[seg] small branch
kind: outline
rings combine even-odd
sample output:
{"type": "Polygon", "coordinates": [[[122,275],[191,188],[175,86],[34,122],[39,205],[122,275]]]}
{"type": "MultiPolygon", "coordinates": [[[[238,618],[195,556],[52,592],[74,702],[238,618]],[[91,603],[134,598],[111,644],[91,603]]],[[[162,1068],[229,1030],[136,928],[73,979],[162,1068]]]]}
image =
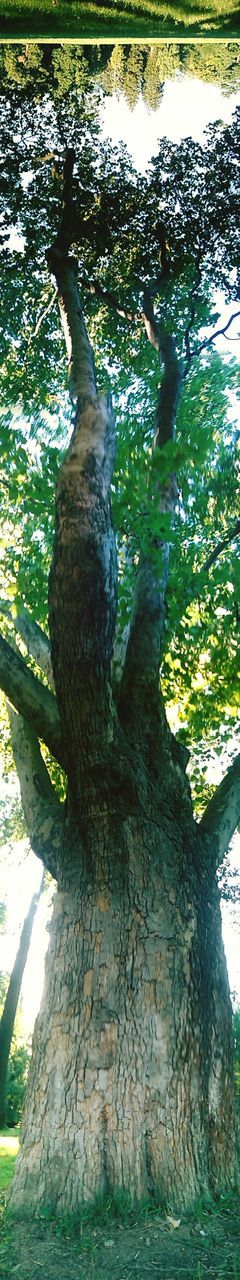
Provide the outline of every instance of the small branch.
{"type": "Polygon", "coordinates": [[[227,534],[223,539],[218,542],[213,550],[204,562],[200,573],[207,572],[210,568],[215,562],[218,557],[225,549],[229,544],[232,541],[240,534],[240,520],[238,520],[231,530],[229,530],[227,534]]]}
{"type": "Polygon", "coordinates": [[[227,534],[223,539],[219,540],[215,547],[206,559],[201,567],[197,572],[194,578],[191,586],[187,589],[183,613],[185,614],[188,607],[200,594],[202,587],[202,575],[207,573],[214,564],[218,558],[235,538],[240,534],[240,519],[227,534]]]}
{"type": "Polygon", "coordinates": [[[59,871],[59,858],[61,853],[63,834],[63,807],[58,799],[42,757],[37,737],[26,721],[14,711],[8,703],[8,710],[14,759],[19,779],[23,809],[31,846],[36,855],[43,861],[45,867],[57,880],[59,871]]]}
{"type": "Polygon", "coordinates": [[[102,287],[100,283],[94,278],[89,280],[82,276],[78,276],[79,283],[90,292],[97,296],[120,317],[132,324],[141,319],[140,313],[127,310],[120,305],[112,292],[102,287]]]}
{"type": "Polygon", "coordinates": [[[18,651],[14,650],[1,635],[0,638],[0,686],[10,701],[16,709],[28,722],[33,731],[43,740],[50,751],[64,768],[64,753],[59,713],[56,699],[51,691],[38,680],[26,665],[18,651]]]}
{"type": "Polygon", "coordinates": [[[240,753],[231,766],[209,802],[199,824],[200,830],[209,835],[215,841],[216,851],[216,865],[220,864],[228,848],[233,835],[240,819],[240,753]]]}
{"type": "Polygon", "coordinates": [[[192,357],[194,358],[199,355],[202,350],[210,346],[213,341],[219,336],[223,335],[224,336],[226,335],[227,331],[235,319],[240,316],[240,311],[238,311],[232,315],[226,325],[214,331],[212,335],[204,340],[194,352],[192,352],[192,357]]]}
{"type": "Polygon", "coordinates": [[[56,300],[57,292],[57,288],[55,288],[52,296],[48,304],[45,309],[40,315],[36,324],[35,330],[34,330],[29,339],[27,344],[28,348],[37,336],[44,321],[46,317],[49,313],[53,306],[56,300]]]}
{"type": "Polygon", "coordinates": [[[145,286],[143,300],[143,308],[142,317],[145,327],[148,339],[155,349],[159,351],[160,347],[160,343],[158,327],[155,319],[151,297],[151,291],[145,286]]]}
{"type": "Polygon", "coordinates": [[[40,669],[46,675],[49,685],[53,688],[53,677],[51,660],[50,643],[49,638],[36,622],[28,611],[23,610],[15,615],[6,601],[0,599],[0,612],[7,616],[11,621],[17,634],[21,635],[28,652],[35,660],[40,669]]]}

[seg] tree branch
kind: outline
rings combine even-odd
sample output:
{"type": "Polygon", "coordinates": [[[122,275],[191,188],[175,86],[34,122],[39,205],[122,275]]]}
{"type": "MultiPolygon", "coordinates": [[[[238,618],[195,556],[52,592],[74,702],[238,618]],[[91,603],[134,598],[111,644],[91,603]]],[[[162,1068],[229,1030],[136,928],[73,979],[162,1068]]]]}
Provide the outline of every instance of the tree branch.
{"type": "Polygon", "coordinates": [[[59,309],[68,358],[69,382],[69,389],[72,400],[76,400],[80,397],[95,398],[97,393],[96,382],[96,376],[93,352],[89,340],[84,320],[77,280],[77,263],[75,259],[63,253],[56,244],[49,249],[46,256],[49,267],[56,280],[59,309]]]}
{"type": "Polygon", "coordinates": [[[210,346],[213,341],[219,336],[224,335],[224,336],[234,320],[240,316],[240,311],[235,312],[233,314],[225,325],[214,331],[212,335],[204,340],[203,341],[196,350],[191,353],[193,359],[194,358],[199,355],[202,350],[210,346]]]}
{"type": "Polygon", "coordinates": [[[59,871],[59,858],[61,854],[63,834],[63,807],[58,799],[42,757],[37,737],[25,720],[8,704],[8,710],[14,759],[19,779],[23,809],[30,841],[32,849],[44,864],[45,868],[58,880],[59,871]]]}
{"type": "Polygon", "coordinates": [[[53,687],[53,677],[51,660],[50,643],[48,636],[46,634],[35,621],[30,613],[23,609],[15,615],[9,604],[4,600],[0,600],[0,611],[11,620],[17,634],[21,635],[27,650],[30,655],[35,659],[36,663],[46,676],[49,684],[53,687]]]}
{"type": "Polygon", "coordinates": [[[215,547],[206,559],[200,571],[200,573],[208,571],[215,562],[218,557],[225,549],[229,544],[232,541],[237,537],[240,532],[240,520],[238,520],[231,530],[229,530],[227,535],[221,540],[217,543],[215,547]]]}
{"type": "Polygon", "coordinates": [[[209,802],[199,824],[200,829],[214,839],[216,844],[216,865],[220,864],[228,848],[233,835],[240,819],[240,753],[231,766],[209,802]]]}
{"type": "Polygon", "coordinates": [[[28,345],[28,348],[37,336],[44,321],[46,317],[49,313],[55,304],[56,298],[57,289],[55,288],[50,300],[44,310],[40,314],[37,321],[36,320],[36,325],[34,330],[29,337],[27,345],[28,345]]]}
{"type": "Polygon", "coordinates": [[[123,319],[132,324],[135,323],[141,319],[141,313],[129,311],[120,305],[111,291],[106,289],[94,278],[88,279],[84,276],[78,276],[79,283],[90,292],[98,297],[112,310],[123,319]]]}
{"type": "Polygon", "coordinates": [[[59,713],[56,699],[51,691],[37,679],[26,665],[19,652],[14,650],[2,636],[0,636],[0,686],[13,705],[28,722],[33,731],[43,740],[50,751],[64,768],[64,753],[59,713]]]}
{"type": "MultiPolygon", "coordinates": [[[[161,520],[163,532],[166,524],[166,516],[171,518],[174,514],[177,492],[175,477],[169,473],[165,481],[161,480],[161,466],[158,473],[150,476],[151,491],[149,497],[149,553],[144,551],[140,558],[133,601],[132,614],[120,695],[120,704],[129,710],[134,703],[141,707],[143,686],[158,689],[158,679],[160,654],[165,622],[165,601],[169,561],[169,541],[166,536],[161,536],[161,520]],[[159,533],[156,538],[151,535],[151,506],[154,497],[159,515],[159,533]]],[[[153,448],[154,458],[157,462],[158,454],[174,437],[176,415],[181,386],[181,370],[176,353],[174,340],[165,330],[163,326],[158,326],[154,315],[150,291],[145,288],[143,316],[148,337],[155,349],[159,351],[163,366],[163,374],[160,389],[156,415],[156,428],[153,448]]]]}
{"type": "Polygon", "coordinates": [[[199,597],[202,589],[202,575],[207,573],[214,564],[218,558],[228,546],[240,533],[240,521],[239,519],[223,539],[219,540],[196,574],[189,588],[186,588],[183,615],[192,602],[192,601],[199,597]]]}
{"type": "Polygon", "coordinates": [[[77,281],[77,261],[68,254],[73,241],[74,231],[73,174],[75,158],[75,151],[67,147],[63,175],[62,206],[58,232],[55,241],[47,252],[46,256],[49,268],[55,278],[58,297],[58,302],[69,362],[69,388],[72,399],[77,399],[81,396],[96,397],[96,377],[94,359],[83,316],[81,303],[77,281]]]}
{"type": "Polygon", "coordinates": [[[96,747],[96,715],[99,723],[99,734],[102,740],[109,714],[109,696],[108,679],[112,654],[116,615],[117,562],[110,504],[110,485],[115,453],[115,425],[110,397],[101,397],[97,392],[94,359],[84,321],[76,276],[76,264],[68,253],[73,232],[71,189],[74,154],[69,154],[69,174],[66,156],[64,207],[57,239],[46,257],[57,281],[61,317],[69,358],[71,394],[77,398],[77,410],[73,435],[58,477],[55,544],[49,581],[49,620],[54,677],[68,748],[68,776],[75,780],[84,751],[94,760],[96,751],[102,753],[102,743],[96,747]]]}

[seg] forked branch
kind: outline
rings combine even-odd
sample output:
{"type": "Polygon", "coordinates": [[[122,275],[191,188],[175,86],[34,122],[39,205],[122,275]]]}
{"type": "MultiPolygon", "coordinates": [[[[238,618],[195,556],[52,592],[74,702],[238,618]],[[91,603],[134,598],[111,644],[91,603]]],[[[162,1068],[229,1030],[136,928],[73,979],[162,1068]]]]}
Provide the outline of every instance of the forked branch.
{"type": "Polygon", "coordinates": [[[35,660],[40,669],[46,675],[49,685],[53,687],[53,678],[49,638],[36,622],[28,610],[21,609],[15,614],[6,600],[0,600],[0,612],[5,616],[10,619],[17,634],[21,636],[28,652],[35,660]]]}
{"type": "Polygon", "coordinates": [[[13,753],[20,785],[22,804],[30,842],[33,850],[43,863],[45,868],[57,879],[59,870],[63,833],[63,823],[62,808],[50,779],[47,769],[42,757],[38,740],[35,734],[25,720],[14,711],[8,703],[8,711],[10,724],[13,753]]]}
{"type": "Polygon", "coordinates": [[[202,831],[212,837],[215,841],[216,853],[216,865],[220,864],[228,848],[235,830],[240,820],[240,753],[227,772],[208,804],[199,825],[202,831]]]}
{"type": "Polygon", "coordinates": [[[0,635],[0,687],[18,712],[25,718],[32,729],[43,741],[60,764],[64,767],[64,753],[59,713],[56,699],[51,691],[39,681],[26,665],[22,657],[18,651],[12,648],[4,638],[0,635]]]}

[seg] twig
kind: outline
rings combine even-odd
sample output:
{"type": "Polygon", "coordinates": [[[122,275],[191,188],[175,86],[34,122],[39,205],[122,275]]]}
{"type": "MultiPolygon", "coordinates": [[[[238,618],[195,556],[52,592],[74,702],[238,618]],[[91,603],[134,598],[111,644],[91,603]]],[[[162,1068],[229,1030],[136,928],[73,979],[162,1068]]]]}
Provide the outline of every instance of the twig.
{"type": "MultiPolygon", "coordinates": [[[[226,333],[233,321],[240,316],[240,311],[238,311],[232,315],[226,324],[226,325],[214,331],[212,335],[208,338],[203,341],[200,345],[192,354],[194,357],[199,355],[202,350],[210,345],[217,337],[223,335],[224,337],[226,333]]],[[[236,340],[235,338],[230,340],[236,340]]]]}
{"type": "Polygon", "coordinates": [[[54,292],[50,300],[50,301],[45,309],[40,315],[35,328],[34,332],[31,334],[27,345],[30,346],[31,342],[35,339],[39,332],[42,324],[47,315],[52,308],[56,299],[57,293],[57,289],[55,286],[54,292]]]}

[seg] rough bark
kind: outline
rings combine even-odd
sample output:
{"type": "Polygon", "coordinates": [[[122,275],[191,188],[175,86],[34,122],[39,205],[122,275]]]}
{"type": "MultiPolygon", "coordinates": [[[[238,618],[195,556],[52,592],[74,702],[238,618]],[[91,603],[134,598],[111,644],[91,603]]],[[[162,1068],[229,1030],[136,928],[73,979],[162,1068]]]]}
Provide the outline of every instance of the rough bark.
{"type": "Polygon", "coordinates": [[[6,1113],[6,1094],[8,1063],[14,1029],[14,1025],[24,972],[26,964],[37,906],[43,889],[44,879],[43,875],[39,891],[33,895],[27,915],[25,919],[21,933],[19,946],[10,979],[8,989],[0,1022],[0,1126],[4,1126],[6,1113]]]}
{"type": "MultiPolygon", "coordinates": [[[[174,515],[177,493],[176,479],[171,473],[164,482],[156,471],[150,477],[149,522],[151,528],[151,502],[154,502],[154,511],[159,511],[159,536],[153,538],[149,534],[149,553],[141,553],[133,599],[131,620],[122,679],[119,704],[124,714],[139,718],[142,713],[142,701],[146,712],[149,696],[152,709],[152,694],[155,693],[155,701],[159,700],[159,666],[165,623],[166,591],[169,568],[169,542],[165,535],[161,539],[161,517],[174,515]]],[[[152,458],[157,459],[166,444],[174,439],[176,416],[182,377],[180,362],[177,357],[174,339],[163,327],[156,324],[150,294],[145,290],[143,315],[148,338],[160,354],[163,370],[158,400],[152,458]]]]}
{"type": "Polygon", "coordinates": [[[60,873],[63,831],[63,806],[59,801],[51,780],[40,750],[39,742],[28,723],[21,718],[8,703],[8,712],[10,724],[13,754],[20,784],[22,804],[31,846],[36,855],[43,861],[45,867],[54,878],[58,878],[60,873]]]}
{"type": "MultiPolygon", "coordinates": [[[[21,1152],[17,1165],[10,1203],[15,1210],[48,1205],[58,1213],[78,1210],[82,1201],[124,1188],[133,1198],[152,1195],[179,1208],[188,1207],[201,1192],[218,1191],[234,1183],[236,1172],[234,1129],[234,1092],[231,1059],[231,1010],[221,932],[218,891],[203,841],[191,819],[187,794],[182,801],[182,822],[167,811],[166,789],[151,798],[147,822],[142,812],[121,822],[105,810],[96,814],[86,857],[78,848],[79,870],[74,887],[56,895],[49,953],[46,962],[46,992],[35,1030],[21,1152]]],[[[178,768],[171,766],[170,773],[176,799],[180,800],[178,768]]]]}
{"type": "Polygon", "coordinates": [[[55,543],[49,582],[49,622],[53,671],[67,754],[67,773],[76,795],[79,799],[79,778],[82,773],[82,764],[95,765],[101,763],[111,717],[109,682],[116,618],[117,592],[117,566],[115,542],[111,519],[110,486],[115,454],[115,423],[110,399],[97,394],[93,356],[84,321],[72,259],[53,248],[48,257],[58,285],[61,311],[64,315],[64,333],[69,356],[71,393],[77,396],[76,420],[70,445],[59,473],[57,491],[55,543]]]}
{"type": "Polygon", "coordinates": [[[240,821],[240,753],[232,764],[213,795],[206,808],[200,823],[200,828],[214,838],[216,850],[216,865],[218,866],[228,848],[234,832],[240,821]]]}
{"type": "Polygon", "coordinates": [[[16,709],[28,722],[36,734],[43,740],[53,756],[64,766],[64,749],[62,739],[59,713],[56,699],[51,691],[37,679],[26,665],[18,651],[12,648],[4,638],[0,635],[0,685],[7,697],[16,709]]]}
{"type": "Polygon", "coordinates": [[[53,687],[53,680],[50,650],[50,641],[46,634],[35,621],[31,614],[28,611],[21,609],[21,611],[15,614],[5,600],[0,602],[0,610],[6,617],[10,618],[15,630],[22,638],[28,652],[35,660],[40,669],[46,676],[49,684],[53,687]]]}

